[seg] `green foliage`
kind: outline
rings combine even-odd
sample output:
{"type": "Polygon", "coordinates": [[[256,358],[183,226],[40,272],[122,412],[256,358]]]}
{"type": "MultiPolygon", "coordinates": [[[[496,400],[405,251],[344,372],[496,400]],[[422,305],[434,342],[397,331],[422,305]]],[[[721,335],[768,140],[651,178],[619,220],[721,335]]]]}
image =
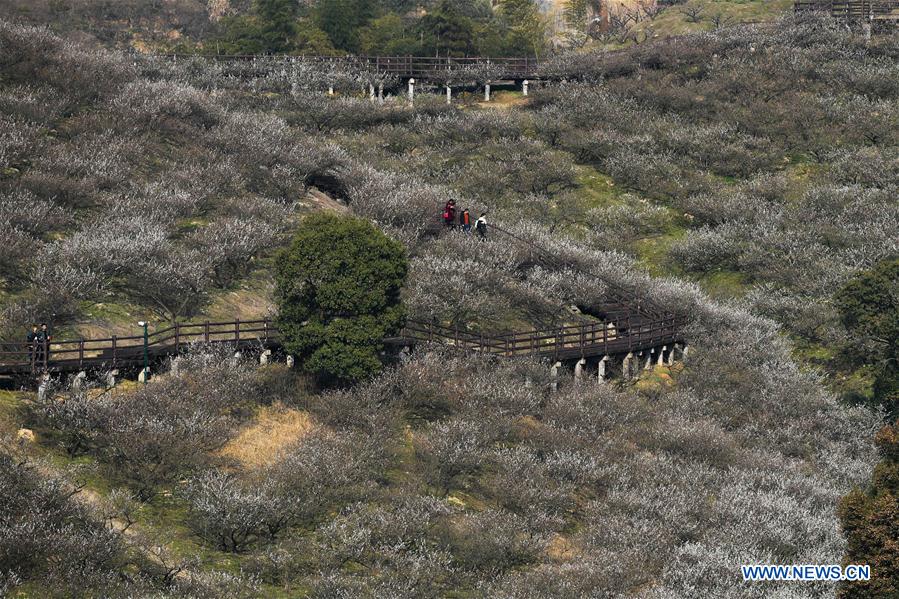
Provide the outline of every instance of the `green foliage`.
{"type": "Polygon", "coordinates": [[[277,260],[277,301],[280,309],[279,324],[286,350],[296,356],[304,369],[328,382],[351,383],[367,378],[377,372],[381,365],[379,357],[383,339],[399,331],[404,319],[404,310],[400,302],[400,290],[407,274],[407,259],[403,246],[385,235],[367,221],[330,214],[316,214],[307,218],[288,249],[282,251],[277,260]]]}
{"type": "Polygon", "coordinates": [[[895,350],[899,345],[899,258],[883,262],[871,270],[861,273],[855,277],[837,293],[835,298],[844,325],[855,333],[870,339],[881,345],[886,345],[889,350],[895,350]]]}
{"type": "Polygon", "coordinates": [[[475,54],[477,50],[475,43],[475,25],[473,20],[463,15],[450,0],[441,0],[436,10],[422,18],[419,25],[424,43],[423,51],[427,55],[434,55],[465,56],[475,54]]]}
{"type": "Polygon", "coordinates": [[[377,15],[378,10],[377,3],[372,0],[321,0],[316,4],[315,19],[317,26],[327,34],[335,48],[349,52],[357,52],[359,48],[359,30],[377,15]]]}
{"type": "Polygon", "coordinates": [[[500,13],[508,28],[508,32],[506,36],[506,46],[508,54],[521,56],[528,55],[542,56],[546,43],[546,24],[541,16],[537,7],[533,0],[501,0],[499,4],[500,13]]]}
{"type": "Polygon", "coordinates": [[[899,259],[893,259],[881,263],[871,270],[860,273],[845,285],[834,297],[844,325],[856,339],[864,357],[874,362],[875,378],[873,389],[873,401],[885,407],[892,418],[899,414],[899,259]]]}
{"type": "Polygon", "coordinates": [[[297,32],[297,15],[296,4],[291,0],[257,0],[256,12],[261,24],[260,31],[261,42],[267,54],[280,53],[285,52],[292,48],[294,38],[297,32]]]}
{"type": "Polygon", "coordinates": [[[875,469],[872,485],[867,492],[856,489],[841,501],[839,513],[843,530],[848,540],[848,563],[870,565],[872,570],[871,582],[848,584],[841,589],[838,596],[843,598],[892,597],[899,595],[899,551],[896,546],[896,541],[899,537],[899,421],[892,425],[884,427],[878,434],[875,440],[884,459],[875,469]]]}
{"type": "Polygon", "coordinates": [[[394,13],[389,13],[381,17],[374,19],[359,31],[359,49],[361,53],[368,55],[385,55],[392,56],[415,55],[420,53],[421,44],[415,28],[407,24],[402,17],[394,13]]]}

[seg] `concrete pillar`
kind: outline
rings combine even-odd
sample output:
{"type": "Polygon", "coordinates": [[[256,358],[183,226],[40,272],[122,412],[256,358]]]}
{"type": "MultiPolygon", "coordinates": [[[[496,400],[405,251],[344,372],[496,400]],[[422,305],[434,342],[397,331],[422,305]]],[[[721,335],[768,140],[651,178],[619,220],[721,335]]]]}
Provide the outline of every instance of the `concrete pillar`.
{"type": "Polygon", "coordinates": [[[294,367],[295,361],[294,357],[292,355],[288,355],[286,359],[286,364],[289,369],[291,369],[294,367]]]}
{"type": "Polygon", "coordinates": [[[75,376],[72,380],[71,385],[71,390],[74,392],[79,392],[83,390],[86,380],[86,372],[80,370],[75,376]]]}
{"type": "Polygon", "coordinates": [[[674,363],[674,357],[676,346],[675,344],[674,346],[672,346],[668,354],[667,363],[667,364],[670,368],[674,363]]]}
{"type": "Polygon", "coordinates": [[[652,359],[652,350],[648,350],[642,353],[645,353],[645,361],[643,369],[646,370],[651,370],[653,362],[652,359]]]}
{"type": "Polygon", "coordinates": [[[383,83],[379,83],[378,88],[378,100],[380,104],[384,104],[384,88],[383,83]]]}
{"type": "Polygon", "coordinates": [[[524,96],[528,96],[529,94],[529,82],[528,80],[524,80],[522,84],[522,91],[524,96]]]}
{"type": "Polygon", "coordinates": [[[264,350],[260,355],[260,365],[267,365],[270,361],[272,353],[272,351],[270,350],[264,350]]]}
{"type": "Polygon", "coordinates": [[[150,371],[149,367],[148,367],[141,370],[138,377],[138,383],[145,383],[149,380],[150,376],[150,371]]]}
{"type": "Polygon", "coordinates": [[[50,390],[50,379],[49,374],[44,374],[40,379],[38,390],[38,399],[41,403],[45,401],[49,398],[47,396],[50,390]]]}
{"type": "Polygon", "coordinates": [[[369,84],[369,96],[370,102],[374,103],[376,99],[376,93],[374,84],[369,84]]]}
{"type": "Polygon", "coordinates": [[[634,358],[634,354],[630,351],[623,360],[622,364],[622,368],[623,376],[625,380],[629,380],[632,375],[632,363],[634,358]]]}
{"type": "Polygon", "coordinates": [[[556,362],[551,368],[551,372],[552,382],[551,384],[553,393],[554,392],[558,391],[558,385],[559,371],[562,366],[561,362],[556,362]]]}
{"type": "Polygon", "coordinates": [[[485,102],[490,102],[491,100],[491,85],[488,81],[485,85],[485,102]]]}
{"type": "Polygon", "coordinates": [[[328,91],[328,95],[331,96],[335,95],[334,94],[334,90],[333,85],[329,85],[328,91]]]}
{"type": "Polygon", "coordinates": [[[685,343],[682,350],[682,359],[685,361],[687,358],[689,350],[689,345],[685,343]]]}
{"type": "Polygon", "coordinates": [[[576,363],[575,368],[575,379],[579,380],[583,379],[585,373],[587,362],[586,358],[582,358],[576,363]]]}
{"type": "Polygon", "coordinates": [[[108,372],[106,378],[105,384],[108,389],[115,387],[116,383],[116,378],[119,374],[119,370],[115,369],[108,372]]]}
{"type": "Polygon", "coordinates": [[[446,87],[446,101],[449,106],[452,102],[452,90],[451,88],[448,84],[446,87]]]}
{"type": "Polygon", "coordinates": [[[667,350],[667,346],[663,346],[658,352],[657,365],[659,366],[663,366],[664,364],[664,359],[665,351],[667,350]]]}
{"type": "Polygon", "coordinates": [[[411,77],[408,82],[408,99],[410,104],[414,104],[414,92],[415,80],[411,77]]]}
{"type": "Polygon", "coordinates": [[[609,357],[604,355],[598,363],[597,372],[597,383],[604,383],[606,378],[607,364],[609,357]]]}

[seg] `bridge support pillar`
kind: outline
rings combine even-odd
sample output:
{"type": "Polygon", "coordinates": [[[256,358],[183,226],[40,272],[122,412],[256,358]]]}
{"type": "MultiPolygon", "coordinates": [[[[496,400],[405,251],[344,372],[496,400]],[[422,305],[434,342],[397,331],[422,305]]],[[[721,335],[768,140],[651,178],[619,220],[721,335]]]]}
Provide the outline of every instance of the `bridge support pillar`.
{"type": "Polygon", "coordinates": [[[674,356],[676,349],[677,345],[673,345],[670,350],[668,354],[667,360],[667,364],[670,368],[674,363],[674,356]]]}
{"type": "Polygon", "coordinates": [[[603,356],[598,363],[597,370],[597,382],[601,384],[605,382],[606,377],[607,363],[610,357],[606,356],[603,356]]]}
{"type": "Polygon", "coordinates": [[[529,81],[525,79],[522,83],[522,90],[523,96],[528,96],[529,94],[529,81]]]}
{"type": "Polygon", "coordinates": [[[629,352],[623,360],[622,365],[622,375],[625,380],[630,380],[632,377],[632,366],[634,355],[632,352],[629,352]]]}
{"type": "Polygon", "coordinates": [[[586,358],[582,358],[576,363],[575,368],[575,378],[578,380],[582,380],[585,374],[587,362],[586,358]]]}
{"type": "Polygon", "coordinates": [[[287,368],[291,369],[293,368],[295,364],[295,360],[293,356],[289,354],[286,358],[286,362],[287,368]]]}
{"type": "Polygon", "coordinates": [[[683,348],[681,354],[682,356],[682,360],[686,360],[688,355],[689,349],[689,345],[685,343],[684,342],[683,348]]]}
{"type": "Polygon", "coordinates": [[[384,87],[383,83],[379,83],[378,90],[378,100],[380,104],[384,104],[384,87]]]}
{"type": "Polygon", "coordinates": [[[485,92],[484,101],[486,102],[490,102],[491,100],[491,84],[492,83],[488,82],[485,85],[485,92]]]}
{"type": "Polygon", "coordinates": [[[259,362],[260,360],[260,365],[266,365],[270,362],[272,351],[270,350],[264,350],[260,355],[259,362]]]}
{"type": "Polygon", "coordinates": [[[645,351],[645,355],[646,357],[645,362],[643,368],[645,370],[651,370],[653,365],[652,354],[654,350],[650,349],[645,351]]]}
{"type": "Polygon", "coordinates": [[[147,368],[143,368],[140,372],[138,376],[138,383],[145,383],[149,380],[150,376],[150,370],[148,366],[147,368]]]}
{"type": "Polygon", "coordinates": [[[85,371],[79,371],[73,378],[70,386],[72,391],[77,393],[83,390],[86,381],[87,375],[85,371]]]}
{"type": "Polygon", "coordinates": [[[659,351],[658,349],[657,365],[659,366],[663,366],[664,364],[664,356],[667,349],[667,346],[662,346],[662,347],[659,351]]]}
{"type": "Polygon", "coordinates": [[[47,396],[50,390],[50,375],[45,373],[40,378],[38,389],[38,400],[43,403],[48,399],[47,396]]]}
{"type": "Polygon", "coordinates": [[[558,387],[559,371],[562,366],[561,362],[556,362],[551,368],[551,373],[552,381],[551,386],[553,392],[558,392],[558,387]]]}
{"type": "Polygon", "coordinates": [[[408,82],[408,100],[410,104],[414,104],[414,94],[415,80],[411,77],[408,82]]]}
{"type": "Polygon", "coordinates": [[[452,88],[448,85],[445,87],[446,91],[446,101],[448,105],[452,105],[452,88]]]}
{"type": "Polygon", "coordinates": [[[369,84],[369,96],[370,102],[374,103],[376,99],[376,94],[375,87],[373,84],[369,84]]]}
{"type": "Polygon", "coordinates": [[[116,384],[116,378],[119,374],[119,370],[113,369],[107,373],[106,379],[105,383],[108,390],[109,389],[114,388],[116,384]]]}

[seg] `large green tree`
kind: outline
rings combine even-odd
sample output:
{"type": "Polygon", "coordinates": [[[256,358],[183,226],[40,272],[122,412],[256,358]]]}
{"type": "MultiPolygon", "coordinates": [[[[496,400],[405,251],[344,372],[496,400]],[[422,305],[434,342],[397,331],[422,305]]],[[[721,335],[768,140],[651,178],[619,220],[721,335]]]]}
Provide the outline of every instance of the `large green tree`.
{"type": "Polygon", "coordinates": [[[475,40],[475,24],[473,20],[460,12],[452,0],[441,0],[436,9],[423,17],[419,23],[419,27],[422,34],[424,52],[429,55],[464,57],[475,54],[477,50],[475,40]]]}
{"type": "Polygon", "coordinates": [[[301,367],[327,383],[349,384],[368,378],[380,370],[383,339],[399,332],[404,320],[404,310],[400,300],[400,291],[406,277],[408,265],[405,249],[399,242],[391,239],[366,220],[327,213],[307,217],[289,247],[279,254],[276,265],[276,298],[279,309],[279,326],[286,350],[297,358],[301,367]]]}
{"type": "Polygon", "coordinates": [[[295,0],[256,0],[256,13],[260,23],[260,29],[261,41],[266,53],[271,54],[288,52],[292,49],[297,30],[297,5],[295,0]]]}
{"type": "Polygon", "coordinates": [[[316,25],[327,34],[335,48],[351,53],[358,51],[359,43],[359,30],[378,15],[378,3],[374,0],[318,0],[315,10],[316,25]]]}
{"type": "Polygon", "coordinates": [[[526,56],[526,55],[539,56],[543,54],[546,44],[546,24],[534,0],[500,0],[498,5],[501,16],[508,28],[506,35],[506,52],[511,55],[526,56]]]}
{"type": "Polygon", "coordinates": [[[860,273],[835,294],[835,303],[840,312],[843,324],[851,334],[854,347],[873,369],[875,376],[873,387],[873,401],[887,409],[890,418],[899,418],[899,258],[882,262],[873,269],[860,273]]]}

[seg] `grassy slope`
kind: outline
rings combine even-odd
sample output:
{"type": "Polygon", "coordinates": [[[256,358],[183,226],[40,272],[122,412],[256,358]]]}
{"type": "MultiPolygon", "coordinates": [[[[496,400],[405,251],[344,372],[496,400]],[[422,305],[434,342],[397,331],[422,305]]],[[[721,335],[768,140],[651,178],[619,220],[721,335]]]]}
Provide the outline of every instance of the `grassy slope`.
{"type": "Polygon", "coordinates": [[[758,22],[771,21],[792,7],[792,0],[690,0],[684,4],[668,8],[652,21],[646,20],[634,27],[636,32],[663,37],[680,35],[713,29],[714,25],[710,19],[712,15],[721,14],[731,23],[758,22]],[[700,22],[690,22],[683,10],[701,7],[703,11],[700,22]]]}

